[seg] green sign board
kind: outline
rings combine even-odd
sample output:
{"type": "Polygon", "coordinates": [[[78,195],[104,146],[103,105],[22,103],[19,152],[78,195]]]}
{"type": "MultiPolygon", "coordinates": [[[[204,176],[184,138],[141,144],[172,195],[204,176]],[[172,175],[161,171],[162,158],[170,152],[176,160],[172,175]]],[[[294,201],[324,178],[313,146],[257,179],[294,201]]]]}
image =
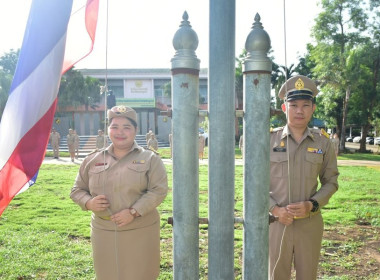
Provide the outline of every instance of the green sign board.
{"type": "Polygon", "coordinates": [[[155,98],[140,98],[142,99],[134,98],[116,98],[116,105],[123,105],[134,108],[155,108],[155,98]]]}

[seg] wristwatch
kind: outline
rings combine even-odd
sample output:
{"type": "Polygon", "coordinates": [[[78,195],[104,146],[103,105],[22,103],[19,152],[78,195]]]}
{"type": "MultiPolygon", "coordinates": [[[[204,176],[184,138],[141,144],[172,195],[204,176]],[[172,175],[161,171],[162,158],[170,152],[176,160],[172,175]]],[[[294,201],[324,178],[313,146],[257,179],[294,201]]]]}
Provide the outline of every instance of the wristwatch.
{"type": "Polygon", "coordinates": [[[136,209],[133,208],[129,208],[129,211],[131,215],[135,218],[139,216],[138,211],[137,213],[136,209]]]}
{"type": "Polygon", "coordinates": [[[308,200],[311,202],[312,202],[313,208],[312,206],[311,212],[317,212],[319,209],[319,204],[316,200],[312,199],[308,200]]]}

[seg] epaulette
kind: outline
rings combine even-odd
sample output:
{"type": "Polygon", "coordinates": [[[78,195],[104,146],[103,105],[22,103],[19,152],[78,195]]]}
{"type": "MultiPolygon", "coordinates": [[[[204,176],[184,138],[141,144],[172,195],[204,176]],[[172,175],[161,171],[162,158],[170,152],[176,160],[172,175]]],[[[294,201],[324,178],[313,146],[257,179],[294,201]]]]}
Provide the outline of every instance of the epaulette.
{"type": "Polygon", "coordinates": [[[87,156],[91,155],[99,151],[100,150],[95,149],[95,150],[87,154],[87,156]]]}
{"type": "Polygon", "coordinates": [[[327,138],[329,139],[330,137],[330,135],[323,129],[320,130],[321,135],[323,135],[327,138]]]}
{"type": "Polygon", "coordinates": [[[282,131],[284,127],[278,127],[276,128],[271,128],[270,131],[272,133],[280,131],[282,131]]]}
{"type": "Polygon", "coordinates": [[[144,147],[144,149],[154,152],[156,155],[159,155],[158,151],[155,150],[149,147],[144,147]]]}

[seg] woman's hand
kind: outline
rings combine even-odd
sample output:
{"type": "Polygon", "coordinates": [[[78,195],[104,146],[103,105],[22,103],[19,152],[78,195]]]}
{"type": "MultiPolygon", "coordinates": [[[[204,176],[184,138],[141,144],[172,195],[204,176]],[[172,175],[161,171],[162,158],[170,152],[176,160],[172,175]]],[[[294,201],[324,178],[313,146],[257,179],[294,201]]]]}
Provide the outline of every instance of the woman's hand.
{"type": "Polygon", "coordinates": [[[99,195],[91,199],[86,202],[86,207],[88,210],[95,211],[103,211],[107,209],[110,205],[105,195],[99,195]]]}
{"type": "Polygon", "coordinates": [[[111,220],[119,227],[125,226],[126,225],[130,223],[134,220],[134,216],[131,214],[129,209],[125,209],[111,216],[111,220]]]}
{"type": "Polygon", "coordinates": [[[286,207],[283,207],[275,206],[272,212],[273,215],[278,217],[279,219],[278,221],[286,226],[292,224],[294,216],[288,212],[286,207]]]}

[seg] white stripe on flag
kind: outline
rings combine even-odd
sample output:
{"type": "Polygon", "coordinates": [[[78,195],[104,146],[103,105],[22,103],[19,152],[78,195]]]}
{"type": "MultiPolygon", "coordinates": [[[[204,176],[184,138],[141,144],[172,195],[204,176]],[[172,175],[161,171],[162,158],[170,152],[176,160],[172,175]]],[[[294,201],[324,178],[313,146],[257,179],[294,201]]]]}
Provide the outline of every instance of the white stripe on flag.
{"type": "Polygon", "coordinates": [[[0,125],[0,135],[7,135],[7,137],[0,137],[0,170],[5,165],[16,146],[20,140],[35,124],[46,112],[51,106],[57,95],[61,74],[65,45],[65,37],[62,37],[52,50],[24,82],[17,87],[9,97],[3,114],[3,118],[0,125]],[[22,122],[16,121],[22,119],[22,122]]]}

